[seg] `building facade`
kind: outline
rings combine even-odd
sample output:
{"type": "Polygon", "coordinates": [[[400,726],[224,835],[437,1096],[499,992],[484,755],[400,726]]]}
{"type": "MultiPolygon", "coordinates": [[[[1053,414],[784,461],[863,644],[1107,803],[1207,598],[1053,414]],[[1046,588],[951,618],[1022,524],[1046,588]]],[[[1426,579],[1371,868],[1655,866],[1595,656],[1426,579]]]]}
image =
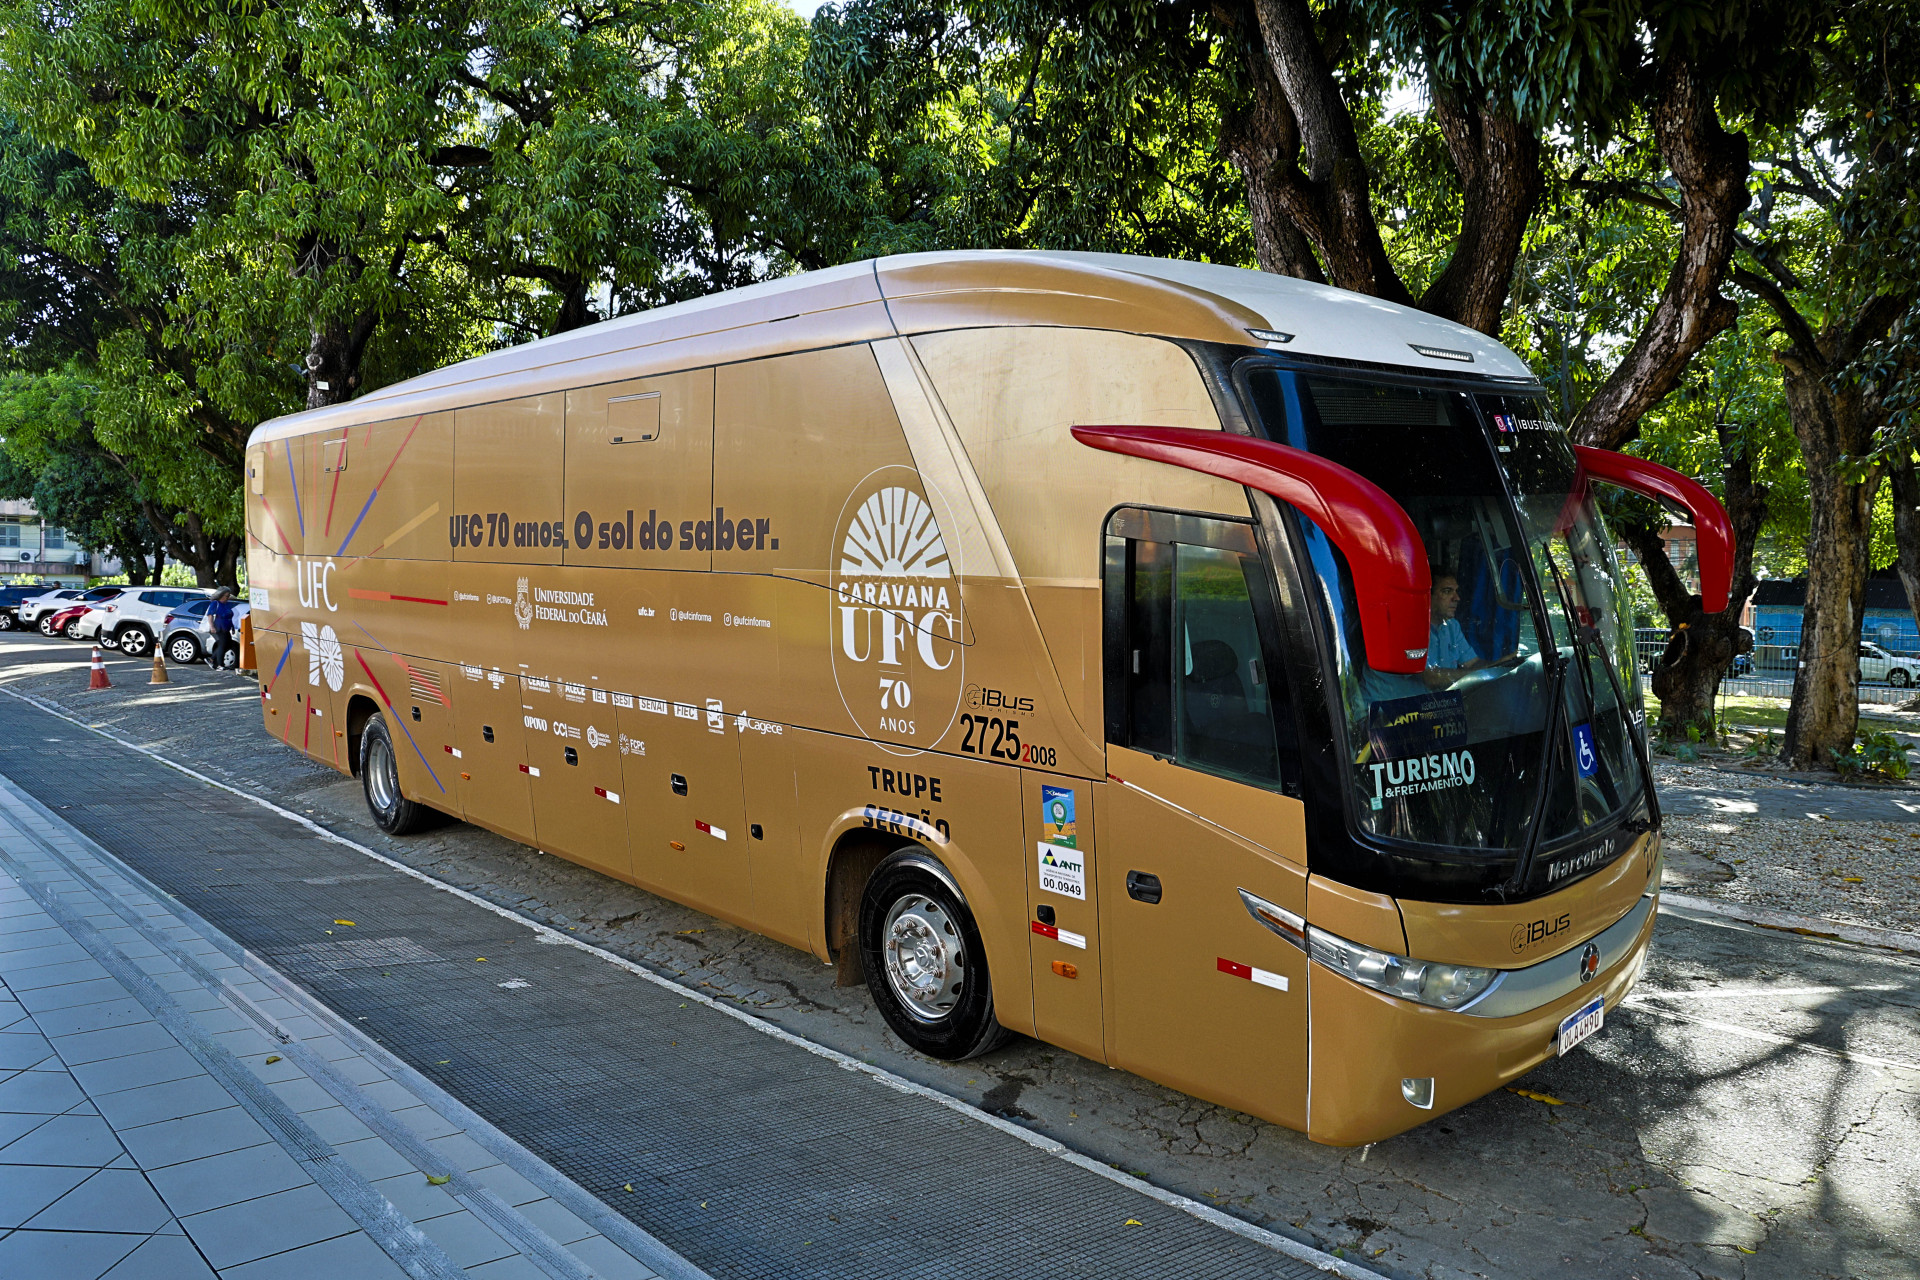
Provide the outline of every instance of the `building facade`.
{"type": "Polygon", "coordinates": [[[75,544],[66,531],[41,519],[30,500],[0,500],[0,582],[40,582],[60,586],[84,586],[89,579],[119,574],[123,568],[116,559],[93,554],[75,544]]]}

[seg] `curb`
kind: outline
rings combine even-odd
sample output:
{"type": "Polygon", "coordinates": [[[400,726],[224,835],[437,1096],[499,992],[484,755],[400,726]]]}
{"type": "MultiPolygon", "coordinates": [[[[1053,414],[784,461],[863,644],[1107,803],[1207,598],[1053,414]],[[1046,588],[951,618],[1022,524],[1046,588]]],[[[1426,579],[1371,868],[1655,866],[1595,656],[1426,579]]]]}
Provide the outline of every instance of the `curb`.
{"type": "Polygon", "coordinates": [[[1733,920],[1766,928],[1780,930],[1828,940],[1835,940],[1912,954],[1920,954],[1920,934],[1840,923],[1835,921],[1673,893],[1663,890],[1660,895],[1661,909],[1674,908],[1733,920]]]}
{"type": "MultiPolygon", "coordinates": [[[[630,973],[741,1022],[766,1035],[827,1060],[848,1071],[865,1075],[898,1092],[923,1098],[1019,1140],[1036,1149],[1205,1222],[1262,1245],[1283,1256],[1349,1280],[1385,1280],[1385,1274],[1127,1174],[1048,1137],[930,1087],[795,1034],[635,962],[442,881],[357,842],[272,801],[206,775],[96,725],[88,724],[36,697],[0,686],[0,694],[27,704],[205,784],[227,792],[305,827],[325,841],[345,846],[396,871],[533,930],[543,943],[572,946],[630,973]]],[[[167,895],[177,909],[183,905],[167,895]]]]}

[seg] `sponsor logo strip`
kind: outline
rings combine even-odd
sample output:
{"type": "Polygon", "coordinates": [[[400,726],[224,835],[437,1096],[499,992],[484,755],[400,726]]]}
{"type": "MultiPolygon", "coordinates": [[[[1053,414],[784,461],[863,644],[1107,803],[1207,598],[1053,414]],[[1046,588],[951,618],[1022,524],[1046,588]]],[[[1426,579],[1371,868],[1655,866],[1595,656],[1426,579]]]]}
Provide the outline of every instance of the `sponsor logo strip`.
{"type": "Polygon", "coordinates": [[[1217,961],[1217,970],[1239,978],[1250,980],[1255,984],[1282,991],[1289,990],[1289,983],[1286,976],[1261,969],[1220,957],[1217,961]]]}
{"type": "Polygon", "coordinates": [[[349,588],[348,594],[350,598],[367,600],[418,603],[445,606],[449,602],[442,599],[415,597],[371,589],[349,588]]]}

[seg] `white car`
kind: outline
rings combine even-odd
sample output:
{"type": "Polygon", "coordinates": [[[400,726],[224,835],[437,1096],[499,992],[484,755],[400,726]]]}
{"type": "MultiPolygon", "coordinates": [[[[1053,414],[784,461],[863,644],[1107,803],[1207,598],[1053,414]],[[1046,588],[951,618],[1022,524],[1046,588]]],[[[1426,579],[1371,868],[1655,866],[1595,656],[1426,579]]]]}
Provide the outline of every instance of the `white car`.
{"type": "Polygon", "coordinates": [[[45,618],[74,604],[106,599],[122,591],[120,587],[99,587],[83,591],[77,588],[50,589],[43,593],[23,599],[18,608],[18,623],[24,629],[34,628],[45,618]]]}
{"type": "Polygon", "coordinates": [[[1884,681],[1895,687],[1911,687],[1920,683],[1920,659],[1891,655],[1877,644],[1862,642],[1859,647],[1859,678],[1863,681],[1884,681]]]}
{"type": "Polygon", "coordinates": [[[97,640],[132,657],[143,657],[151,652],[168,613],[189,601],[212,596],[211,590],[196,588],[162,587],[128,587],[112,599],[104,601],[81,617],[74,630],[75,638],[97,640]]]}

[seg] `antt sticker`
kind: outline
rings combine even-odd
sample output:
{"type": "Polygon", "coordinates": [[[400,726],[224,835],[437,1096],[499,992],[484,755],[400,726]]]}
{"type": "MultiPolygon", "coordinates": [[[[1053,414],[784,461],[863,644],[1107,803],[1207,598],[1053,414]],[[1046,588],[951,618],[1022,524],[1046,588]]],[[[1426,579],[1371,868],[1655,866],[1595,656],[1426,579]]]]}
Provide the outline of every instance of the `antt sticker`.
{"type": "Polygon", "coordinates": [[[1043,842],[1038,845],[1038,865],[1040,886],[1043,891],[1084,901],[1087,896],[1084,855],[1076,850],[1043,842]]]}

